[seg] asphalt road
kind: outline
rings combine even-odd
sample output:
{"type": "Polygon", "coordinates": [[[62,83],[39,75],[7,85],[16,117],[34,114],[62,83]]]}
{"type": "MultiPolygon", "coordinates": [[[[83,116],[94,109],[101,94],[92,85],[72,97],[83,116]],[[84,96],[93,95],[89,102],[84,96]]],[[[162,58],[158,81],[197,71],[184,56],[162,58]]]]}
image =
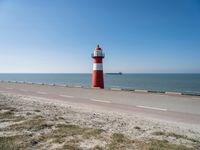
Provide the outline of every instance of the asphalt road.
{"type": "Polygon", "coordinates": [[[81,103],[82,104],[88,105],[88,107],[100,107],[98,108],[114,111],[123,112],[140,115],[151,118],[169,121],[181,122],[191,124],[200,124],[200,97],[191,96],[173,95],[159,94],[149,93],[145,93],[126,91],[118,91],[108,90],[94,89],[80,88],[59,86],[45,85],[22,83],[14,83],[0,82],[0,92],[4,93],[6,92],[16,94],[27,95],[47,98],[59,100],[65,102],[81,103]]]}

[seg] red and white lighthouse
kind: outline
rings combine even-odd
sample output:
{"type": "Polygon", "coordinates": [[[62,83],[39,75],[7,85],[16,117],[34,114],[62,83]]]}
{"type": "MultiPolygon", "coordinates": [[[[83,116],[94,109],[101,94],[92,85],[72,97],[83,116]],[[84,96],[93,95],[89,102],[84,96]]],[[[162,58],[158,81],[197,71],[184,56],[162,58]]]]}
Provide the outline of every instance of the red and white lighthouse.
{"type": "Polygon", "coordinates": [[[95,49],[93,54],[92,52],[92,58],[94,59],[93,66],[92,84],[92,87],[95,87],[104,88],[104,84],[103,69],[103,61],[102,61],[105,56],[103,52],[102,53],[102,49],[101,49],[98,44],[96,48],[95,49]]]}

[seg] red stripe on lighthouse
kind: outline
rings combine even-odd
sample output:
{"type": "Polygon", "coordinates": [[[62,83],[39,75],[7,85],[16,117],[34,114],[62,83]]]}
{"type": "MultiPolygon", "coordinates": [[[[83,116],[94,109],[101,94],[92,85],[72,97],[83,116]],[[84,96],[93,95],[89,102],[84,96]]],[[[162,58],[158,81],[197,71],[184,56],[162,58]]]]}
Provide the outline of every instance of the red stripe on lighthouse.
{"type": "Polygon", "coordinates": [[[98,57],[94,59],[94,63],[102,63],[102,58],[100,57],[99,59],[98,57]]]}
{"type": "Polygon", "coordinates": [[[95,87],[104,88],[104,84],[103,71],[98,70],[94,70],[96,71],[93,71],[92,82],[92,87],[95,87]]]}

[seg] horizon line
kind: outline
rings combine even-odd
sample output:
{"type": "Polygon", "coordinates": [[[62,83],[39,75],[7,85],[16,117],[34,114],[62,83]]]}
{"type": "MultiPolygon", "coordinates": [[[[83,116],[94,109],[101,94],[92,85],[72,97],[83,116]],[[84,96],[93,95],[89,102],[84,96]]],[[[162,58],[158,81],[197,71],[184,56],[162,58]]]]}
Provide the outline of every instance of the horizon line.
{"type": "MultiPolygon", "coordinates": [[[[62,72],[55,72],[57,73],[51,72],[45,72],[47,73],[43,72],[31,72],[33,73],[25,72],[16,72],[8,73],[4,72],[6,73],[0,73],[1,74],[92,74],[92,72],[83,73],[83,72],[81,73],[80,71],[79,73],[75,72],[68,73],[62,72]]],[[[135,73],[127,72],[122,73],[124,72],[121,73],[124,74],[200,74],[200,72],[193,72],[189,73],[179,72],[175,73],[171,72],[163,72],[165,73],[157,72],[143,72],[145,73],[139,72],[135,73]]],[[[104,74],[109,73],[120,73],[118,72],[104,72],[104,74]]]]}

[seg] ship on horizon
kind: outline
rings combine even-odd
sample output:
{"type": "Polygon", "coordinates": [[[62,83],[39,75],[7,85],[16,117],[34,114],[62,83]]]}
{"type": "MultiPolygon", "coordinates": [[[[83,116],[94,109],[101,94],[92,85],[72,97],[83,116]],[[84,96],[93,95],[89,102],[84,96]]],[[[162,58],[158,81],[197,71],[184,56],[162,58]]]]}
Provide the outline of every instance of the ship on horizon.
{"type": "Polygon", "coordinates": [[[118,72],[116,73],[106,73],[106,75],[122,75],[122,72],[118,72]]]}

